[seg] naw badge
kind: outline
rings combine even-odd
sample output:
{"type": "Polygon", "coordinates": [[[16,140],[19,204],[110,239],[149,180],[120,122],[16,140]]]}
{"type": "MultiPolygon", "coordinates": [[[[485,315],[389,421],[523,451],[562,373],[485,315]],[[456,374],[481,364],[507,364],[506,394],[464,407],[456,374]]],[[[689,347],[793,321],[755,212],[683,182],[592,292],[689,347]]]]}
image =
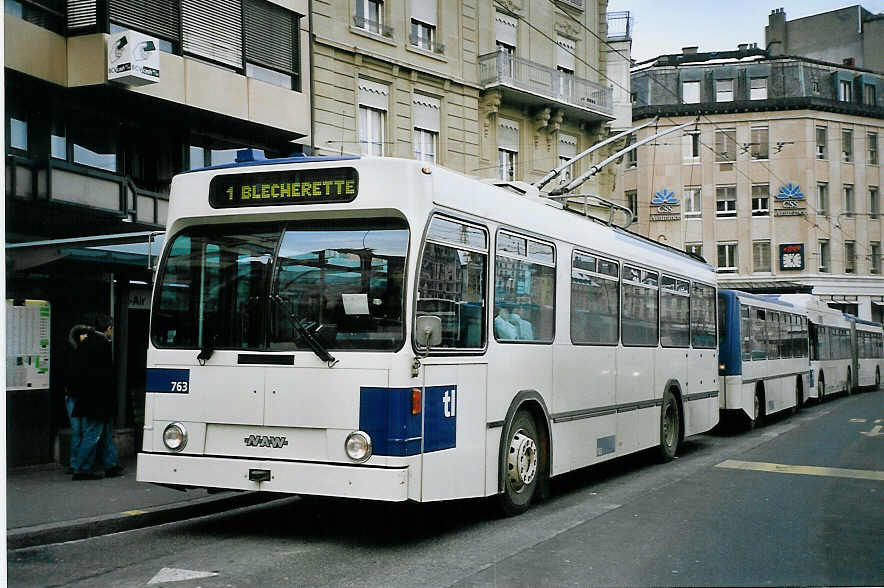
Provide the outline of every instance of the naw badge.
{"type": "Polygon", "coordinates": [[[680,220],[680,214],[674,209],[679,203],[677,198],[673,192],[665,188],[660,191],[656,192],[654,197],[651,201],[651,205],[657,207],[656,212],[650,215],[651,221],[675,221],[680,220]]]}
{"type": "Polygon", "coordinates": [[[786,185],[782,186],[775,197],[776,202],[780,203],[780,207],[774,211],[775,216],[804,216],[806,213],[806,208],[801,205],[805,199],[805,195],[801,192],[799,185],[790,182],[786,185]]]}

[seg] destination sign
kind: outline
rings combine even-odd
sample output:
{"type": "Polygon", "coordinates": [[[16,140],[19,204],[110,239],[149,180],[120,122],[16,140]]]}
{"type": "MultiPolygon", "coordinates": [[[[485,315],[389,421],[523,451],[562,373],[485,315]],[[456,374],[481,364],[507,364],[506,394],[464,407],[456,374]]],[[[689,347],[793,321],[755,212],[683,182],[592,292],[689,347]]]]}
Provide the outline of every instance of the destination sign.
{"type": "Polygon", "coordinates": [[[213,208],[224,208],[279,205],[328,203],[344,203],[354,201],[358,191],[358,172],[353,168],[327,168],[325,169],[297,170],[221,175],[215,177],[210,181],[209,202],[213,208]]]}

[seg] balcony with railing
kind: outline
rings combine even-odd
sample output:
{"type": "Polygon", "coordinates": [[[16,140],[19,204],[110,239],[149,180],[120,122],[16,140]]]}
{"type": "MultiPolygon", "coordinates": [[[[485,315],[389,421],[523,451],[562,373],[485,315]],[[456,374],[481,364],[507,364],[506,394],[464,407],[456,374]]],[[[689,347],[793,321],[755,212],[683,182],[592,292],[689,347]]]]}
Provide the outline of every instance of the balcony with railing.
{"type": "Polygon", "coordinates": [[[634,19],[629,11],[619,11],[615,12],[609,12],[606,14],[607,28],[607,40],[614,41],[629,40],[632,36],[632,31],[634,24],[634,19]]]}
{"type": "Polygon", "coordinates": [[[570,110],[572,116],[589,120],[608,120],[613,119],[612,89],[602,85],[550,67],[502,52],[496,52],[480,56],[479,63],[480,84],[486,89],[498,88],[507,96],[516,101],[533,105],[549,105],[550,100],[556,102],[570,110]]]}
{"type": "Polygon", "coordinates": [[[435,39],[429,39],[425,37],[422,37],[412,32],[409,36],[409,44],[413,47],[438,54],[444,54],[445,50],[445,45],[441,43],[436,42],[435,39]]]}

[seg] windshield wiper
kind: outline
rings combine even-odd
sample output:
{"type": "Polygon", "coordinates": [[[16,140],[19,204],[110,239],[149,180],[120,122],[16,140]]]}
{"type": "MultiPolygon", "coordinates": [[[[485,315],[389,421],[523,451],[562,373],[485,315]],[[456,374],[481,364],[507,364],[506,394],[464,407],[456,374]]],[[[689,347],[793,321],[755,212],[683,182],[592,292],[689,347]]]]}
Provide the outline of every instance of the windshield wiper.
{"type": "MultiPolygon", "coordinates": [[[[288,317],[295,329],[307,343],[314,353],[331,368],[340,361],[332,356],[313,332],[306,328],[296,316],[292,310],[286,306],[285,302],[279,294],[271,296],[271,300],[278,304],[288,317]]],[[[292,306],[290,300],[288,305],[292,306]]]]}

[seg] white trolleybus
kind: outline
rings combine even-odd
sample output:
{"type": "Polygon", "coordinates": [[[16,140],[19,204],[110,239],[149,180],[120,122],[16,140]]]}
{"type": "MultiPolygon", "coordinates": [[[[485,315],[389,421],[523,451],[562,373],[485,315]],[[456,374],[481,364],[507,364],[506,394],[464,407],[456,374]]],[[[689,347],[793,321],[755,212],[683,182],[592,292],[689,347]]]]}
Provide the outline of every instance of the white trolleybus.
{"type": "Polygon", "coordinates": [[[856,386],[878,386],[882,369],[881,324],[862,320],[829,307],[825,302],[810,294],[787,294],[776,297],[805,309],[809,323],[809,338],[811,353],[811,396],[820,400],[831,394],[841,392],[851,393],[856,390],[856,386]]]}
{"type": "Polygon", "coordinates": [[[758,295],[732,290],[718,290],[720,365],[720,407],[723,413],[745,419],[752,428],[764,416],[785,410],[794,410],[803,404],[809,387],[808,324],[805,309],[770,296],[758,295]]]}
{"type": "Polygon", "coordinates": [[[685,437],[711,429],[719,420],[714,269],[697,259],[613,226],[570,212],[525,184],[522,195],[410,159],[302,158],[251,161],[182,174],[173,179],[167,230],[152,301],[143,451],[138,457],[137,480],[167,485],[267,491],[395,501],[431,501],[496,495],[509,514],[526,510],[540,485],[551,476],[647,448],[658,447],[664,459],[673,457],[685,437]]]}

